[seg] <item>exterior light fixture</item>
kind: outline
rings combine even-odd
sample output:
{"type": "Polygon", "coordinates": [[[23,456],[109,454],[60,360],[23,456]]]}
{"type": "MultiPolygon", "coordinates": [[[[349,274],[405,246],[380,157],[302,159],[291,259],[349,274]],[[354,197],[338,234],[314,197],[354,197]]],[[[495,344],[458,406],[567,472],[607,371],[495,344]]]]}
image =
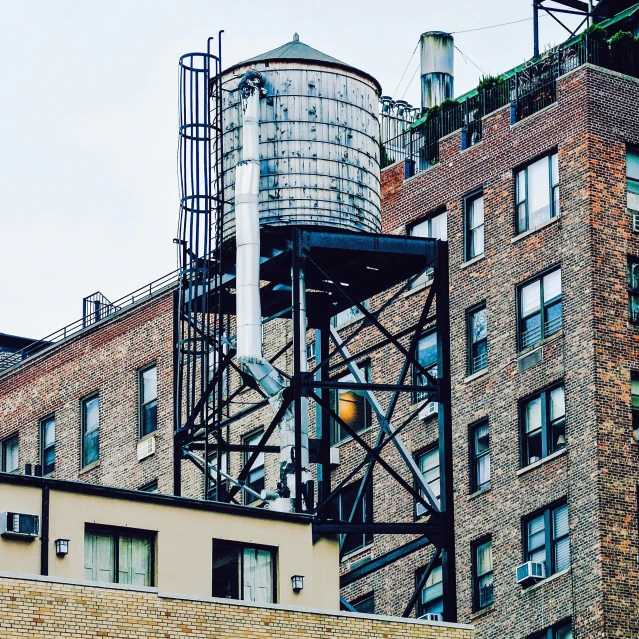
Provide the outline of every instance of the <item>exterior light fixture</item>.
{"type": "Polygon", "coordinates": [[[69,540],[67,539],[55,539],[56,555],[59,557],[63,557],[68,554],[69,540]]]}
{"type": "Polygon", "coordinates": [[[292,588],[294,592],[298,592],[302,590],[303,588],[303,583],[304,577],[301,575],[295,575],[291,576],[292,588]]]}

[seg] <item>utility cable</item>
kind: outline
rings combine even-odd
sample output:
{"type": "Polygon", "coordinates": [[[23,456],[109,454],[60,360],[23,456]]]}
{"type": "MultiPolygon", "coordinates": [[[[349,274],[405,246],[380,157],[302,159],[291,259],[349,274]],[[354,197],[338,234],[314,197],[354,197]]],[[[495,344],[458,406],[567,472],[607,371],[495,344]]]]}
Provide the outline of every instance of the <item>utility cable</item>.
{"type": "MultiPolygon", "coordinates": [[[[530,18],[526,18],[509,22],[492,25],[476,28],[466,30],[456,31],[450,32],[451,35],[455,34],[459,34],[472,32],[479,31],[506,26],[514,24],[521,23],[533,20],[531,16],[530,18]]],[[[539,16],[542,17],[547,17],[545,16],[539,16]]]]}
{"type": "Polygon", "coordinates": [[[420,41],[418,40],[414,50],[413,51],[401,77],[395,90],[393,94],[392,95],[396,94],[407,71],[419,46],[420,41]]]}
{"type": "Polygon", "coordinates": [[[410,87],[413,80],[417,72],[420,68],[421,64],[421,61],[416,68],[407,85],[405,90],[400,99],[403,99],[405,95],[410,87]]]}
{"type": "Polygon", "coordinates": [[[465,62],[470,62],[485,76],[486,74],[479,66],[466,55],[455,45],[454,46],[454,47],[462,56],[465,62]]]}

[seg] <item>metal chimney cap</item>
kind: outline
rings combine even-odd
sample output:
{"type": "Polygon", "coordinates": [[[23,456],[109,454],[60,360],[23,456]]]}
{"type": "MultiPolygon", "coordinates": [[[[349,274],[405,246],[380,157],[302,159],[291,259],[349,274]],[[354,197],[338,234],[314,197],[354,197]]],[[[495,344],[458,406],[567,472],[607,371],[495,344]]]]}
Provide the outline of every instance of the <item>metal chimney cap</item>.
{"type": "Polygon", "coordinates": [[[299,35],[296,31],[293,36],[293,42],[299,42],[299,35]]]}
{"type": "Polygon", "coordinates": [[[426,36],[430,37],[434,36],[438,36],[449,37],[452,39],[452,35],[450,33],[441,31],[429,31],[421,34],[420,38],[424,38],[426,36]]]}

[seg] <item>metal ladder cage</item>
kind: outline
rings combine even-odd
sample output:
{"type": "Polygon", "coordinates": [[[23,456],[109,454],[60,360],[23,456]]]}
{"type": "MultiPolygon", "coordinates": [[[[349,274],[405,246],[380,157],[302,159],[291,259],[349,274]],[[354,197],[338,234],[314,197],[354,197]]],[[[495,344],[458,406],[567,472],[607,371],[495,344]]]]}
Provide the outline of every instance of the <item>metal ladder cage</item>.
{"type": "MultiPolygon", "coordinates": [[[[223,192],[223,172],[213,169],[222,166],[221,103],[221,33],[218,34],[218,49],[215,55],[211,51],[213,37],[207,40],[207,53],[187,53],[179,59],[179,127],[178,170],[180,197],[178,236],[179,297],[178,301],[177,370],[175,401],[176,435],[191,436],[204,428],[204,461],[209,459],[210,387],[215,386],[219,397],[222,393],[222,376],[215,374],[223,347],[222,340],[225,333],[224,318],[221,312],[221,263],[223,192]]],[[[210,486],[209,472],[203,472],[205,496],[210,486]]],[[[219,486],[220,476],[218,468],[217,481],[219,486]]]]}

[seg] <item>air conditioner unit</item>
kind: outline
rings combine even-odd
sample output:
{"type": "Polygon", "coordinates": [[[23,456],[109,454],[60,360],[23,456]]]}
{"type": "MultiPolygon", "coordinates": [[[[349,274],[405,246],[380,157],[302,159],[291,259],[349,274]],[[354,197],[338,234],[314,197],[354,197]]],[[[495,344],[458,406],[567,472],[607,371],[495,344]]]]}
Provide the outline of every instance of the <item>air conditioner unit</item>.
{"type": "Polygon", "coordinates": [[[137,446],[137,454],[138,462],[154,454],[155,452],[155,435],[139,442],[137,446]]]}
{"type": "Polygon", "coordinates": [[[529,561],[517,567],[516,572],[517,583],[521,584],[523,587],[536,583],[541,580],[546,578],[546,574],[545,563],[529,561]]]}
{"type": "Polygon", "coordinates": [[[331,447],[330,452],[330,463],[331,467],[336,467],[340,465],[340,449],[335,447],[331,447]]]}
{"type": "Polygon", "coordinates": [[[442,614],[436,613],[427,613],[419,617],[420,620],[432,621],[437,622],[442,622],[443,618],[442,614]]]}
{"type": "Polygon", "coordinates": [[[4,537],[11,537],[33,539],[37,537],[39,533],[39,517],[35,515],[10,512],[3,512],[0,516],[0,534],[4,537]]]}
{"type": "Polygon", "coordinates": [[[639,214],[633,214],[632,217],[632,231],[635,233],[639,233],[639,214]]]}
{"type": "Polygon", "coordinates": [[[438,402],[429,402],[422,408],[418,415],[418,418],[424,420],[438,413],[438,402]]]}

